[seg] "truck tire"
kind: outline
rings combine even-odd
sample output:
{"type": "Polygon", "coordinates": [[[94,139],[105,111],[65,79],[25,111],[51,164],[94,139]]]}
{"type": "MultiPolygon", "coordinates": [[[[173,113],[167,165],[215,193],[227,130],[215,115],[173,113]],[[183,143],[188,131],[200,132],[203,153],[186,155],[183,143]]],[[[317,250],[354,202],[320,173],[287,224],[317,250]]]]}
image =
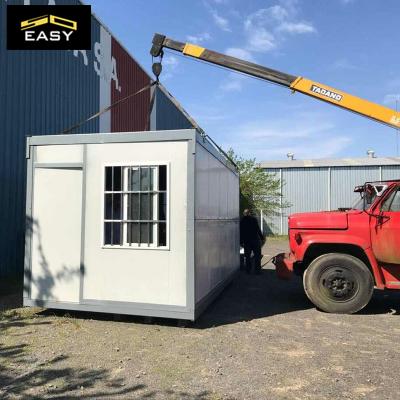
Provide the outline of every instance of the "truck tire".
{"type": "Polygon", "coordinates": [[[308,298],[321,310],[331,313],[350,314],[357,312],[367,305],[373,295],[374,283],[373,276],[365,264],[359,259],[350,255],[339,253],[329,253],[321,256],[313,260],[306,270],[303,276],[303,283],[305,292],[308,298]]]}

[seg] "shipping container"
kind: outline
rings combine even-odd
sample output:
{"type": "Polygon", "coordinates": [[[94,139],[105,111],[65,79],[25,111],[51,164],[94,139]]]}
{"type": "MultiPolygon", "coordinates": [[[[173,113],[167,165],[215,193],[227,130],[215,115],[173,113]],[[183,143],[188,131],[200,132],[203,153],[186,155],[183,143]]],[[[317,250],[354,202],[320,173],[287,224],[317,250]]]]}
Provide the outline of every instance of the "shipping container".
{"type": "MultiPolygon", "coordinates": [[[[115,39],[107,28],[93,14],[91,28],[92,46],[91,50],[60,51],[6,51],[6,15],[7,5],[53,5],[75,5],[81,3],[77,0],[0,0],[0,185],[0,278],[21,278],[23,269],[24,217],[25,187],[26,178],[25,173],[25,137],[32,135],[42,135],[57,134],[83,120],[102,109],[149,84],[152,79],[122,45],[115,39]]],[[[167,129],[179,129],[197,127],[194,121],[184,111],[163,86],[145,91],[76,129],[73,133],[140,131],[167,129]]]]}
{"type": "Polygon", "coordinates": [[[43,136],[28,137],[27,214],[24,305],[63,309],[165,317],[194,320],[235,275],[239,268],[239,176],[235,167],[201,134],[192,130],[127,133],[43,136]]]}

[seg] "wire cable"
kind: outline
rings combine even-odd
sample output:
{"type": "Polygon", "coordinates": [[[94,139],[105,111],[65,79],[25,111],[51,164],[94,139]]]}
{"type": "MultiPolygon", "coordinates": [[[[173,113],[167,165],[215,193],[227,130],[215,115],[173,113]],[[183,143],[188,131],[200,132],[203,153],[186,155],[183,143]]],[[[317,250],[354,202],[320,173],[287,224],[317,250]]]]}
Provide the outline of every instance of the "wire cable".
{"type": "Polygon", "coordinates": [[[98,112],[85,119],[81,121],[75,125],[60,132],[59,134],[67,134],[72,132],[91,120],[97,118],[108,111],[122,103],[135,96],[145,91],[150,89],[153,86],[158,84],[158,81],[154,81],[149,84],[135,92],[130,94],[123,98],[119,100],[104,108],[98,112]]]}

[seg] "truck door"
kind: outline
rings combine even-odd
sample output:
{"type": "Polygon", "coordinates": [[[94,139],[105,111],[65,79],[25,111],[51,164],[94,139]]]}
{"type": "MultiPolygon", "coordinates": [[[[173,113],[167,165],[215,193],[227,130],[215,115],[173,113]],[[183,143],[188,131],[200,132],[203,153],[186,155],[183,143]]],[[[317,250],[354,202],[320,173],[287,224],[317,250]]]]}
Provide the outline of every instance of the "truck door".
{"type": "Polygon", "coordinates": [[[376,258],[380,263],[395,264],[400,264],[400,186],[397,186],[388,197],[384,200],[380,206],[380,210],[376,210],[376,215],[379,211],[379,217],[378,215],[371,217],[371,234],[372,248],[376,258]]]}

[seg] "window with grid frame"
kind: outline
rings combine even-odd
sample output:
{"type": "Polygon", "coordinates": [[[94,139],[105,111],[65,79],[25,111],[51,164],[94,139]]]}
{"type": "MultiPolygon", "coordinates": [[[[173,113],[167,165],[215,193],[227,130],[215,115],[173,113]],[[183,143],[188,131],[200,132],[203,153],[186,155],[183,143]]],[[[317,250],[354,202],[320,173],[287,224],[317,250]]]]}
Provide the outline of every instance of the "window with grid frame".
{"type": "Polygon", "coordinates": [[[106,166],[104,172],[105,176],[104,199],[104,246],[115,246],[150,248],[167,247],[167,165],[142,165],[138,166],[106,166]]]}

